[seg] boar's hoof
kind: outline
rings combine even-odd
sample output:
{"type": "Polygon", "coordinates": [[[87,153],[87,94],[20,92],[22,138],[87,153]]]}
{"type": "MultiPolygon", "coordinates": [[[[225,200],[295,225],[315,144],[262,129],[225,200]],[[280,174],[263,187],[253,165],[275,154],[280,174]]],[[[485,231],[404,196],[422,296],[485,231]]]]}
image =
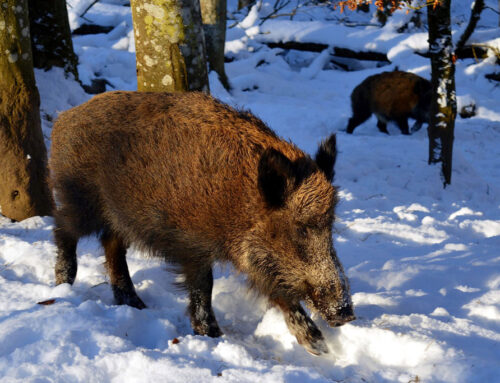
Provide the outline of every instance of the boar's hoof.
{"type": "Polygon", "coordinates": [[[202,324],[194,325],[192,326],[195,335],[208,336],[214,338],[215,338],[219,337],[223,335],[223,333],[220,329],[217,323],[212,323],[209,325],[202,324]]]}
{"type": "Polygon", "coordinates": [[[321,339],[316,339],[309,341],[311,342],[304,343],[302,344],[306,351],[310,353],[311,355],[316,356],[320,356],[320,355],[329,353],[329,350],[327,345],[323,337],[319,338],[321,339]]]}
{"type": "Polygon", "coordinates": [[[121,305],[127,305],[141,310],[147,307],[144,303],[138,296],[135,292],[128,293],[119,288],[115,286],[112,286],[115,300],[116,304],[121,305]]]}
{"type": "Polygon", "coordinates": [[[75,278],[76,277],[72,277],[65,273],[60,273],[56,272],[56,285],[67,283],[71,285],[73,285],[75,278]]]}

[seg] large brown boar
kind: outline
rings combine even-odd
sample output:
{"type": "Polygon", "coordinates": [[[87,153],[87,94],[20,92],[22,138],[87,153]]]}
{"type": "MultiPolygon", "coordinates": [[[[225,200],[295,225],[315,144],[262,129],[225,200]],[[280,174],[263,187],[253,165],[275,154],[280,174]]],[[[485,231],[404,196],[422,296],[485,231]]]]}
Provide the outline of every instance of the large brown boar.
{"type": "Polygon", "coordinates": [[[79,237],[97,233],[104,248],[107,267],[116,302],[142,309],[145,305],[136,293],[129,274],[125,257],[127,247],[132,244],[178,265],[185,278],[185,286],[189,293],[191,323],[195,333],[215,337],[222,335],[211,306],[213,261],[230,261],[236,269],[247,274],[250,285],[282,310],[290,331],[310,353],[319,354],[328,352],[322,334],[301,306],[303,300],[332,326],[338,326],[354,319],[348,282],[333,246],[332,237],[336,191],[331,185],[336,155],[335,135],[321,144],[314,160],[292,144],[281,139],[261,121],[249,113],[237,111],[201,93],[167,94],[163,93],[110,92],[95,97],[90,101],[61,114],[53,127],[50,165],[51,183],[57,202],[54,234],[58,249],[55,269],[56,283],[73,283],[77,272],[76,248],[79,237]]]}
{"type": "Polygon", "coordinates": [[[348,122],[347,133],[352,133],[356,127],[366,121],[374,113],[378,121],[377,126],[380,131],[387,134],[387,121],[395,121],[403,134],[409,134],[408,121],[409,116],[417,121],[412,128],[412,132],[418,131],[424,122],[428,124],[432,88],[431,82],[414,74],[400,71],[392,71],[371,76],[367,78],[352,91],[351,98],[352,116],[348,122]]]}

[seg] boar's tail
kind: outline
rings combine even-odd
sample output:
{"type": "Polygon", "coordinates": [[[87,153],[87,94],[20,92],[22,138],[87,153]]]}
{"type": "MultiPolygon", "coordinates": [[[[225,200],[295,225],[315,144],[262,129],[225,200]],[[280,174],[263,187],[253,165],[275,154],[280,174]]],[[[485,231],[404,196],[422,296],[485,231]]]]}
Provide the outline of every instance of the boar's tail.
{"type": "Polygon", "coordinates": [[[336,140],[336,135],[332,134],[327,140],[322,141],[318,150],[315,157],[315,160],[320,170],[323,171],[328,181],[331,182],[333,181],[335,175],[335,171],[334,169],[337,155],[336,140]]]}

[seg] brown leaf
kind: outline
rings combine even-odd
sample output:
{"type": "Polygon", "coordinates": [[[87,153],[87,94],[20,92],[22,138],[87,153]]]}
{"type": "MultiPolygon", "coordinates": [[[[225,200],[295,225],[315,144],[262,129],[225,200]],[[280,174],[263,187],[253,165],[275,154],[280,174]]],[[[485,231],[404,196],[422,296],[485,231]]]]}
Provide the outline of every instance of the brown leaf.
{"type": "Polygon", "coordinates": [[[38,302],[36,303],[40,305],[44,305],[46,306],[54,304],[56,300],[54,299],[48,299],[50,300],[40,301],[42,302],[38,302]]]}
{"type": "Polygon", "coordinates": [[[172,341],[172,344],[178,344],[180,342],[178,338],[174,338],[172,341]]]}

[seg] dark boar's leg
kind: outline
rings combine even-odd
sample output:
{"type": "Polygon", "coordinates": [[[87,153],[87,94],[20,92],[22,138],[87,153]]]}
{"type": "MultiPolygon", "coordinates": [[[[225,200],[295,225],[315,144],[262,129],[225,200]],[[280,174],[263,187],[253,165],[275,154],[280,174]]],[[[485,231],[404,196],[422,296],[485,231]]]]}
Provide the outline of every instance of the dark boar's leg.
{"type": "Polygon", "coordinates": [[[206,335],[212,337],[218,337],[223,334],[218,325],[212,308],[211,301],[213,282],[212,267],[209,265],[200,267],[194,270],[185,270],[184,272],[186,279],[185,283],[190,295],[189,313],[191,320],[191,324],[195,334],[200,335],[206,335]]]}
{"type": "Polygon", "coordinates": [[[389,133],[387,129],[387,124],[381,120],[378,120],[377,123],[377,127],[379,130],[381,132],[389,135],[389,133]]]}
{"type": "Polygon", "coordinates": [[[146,307],[142,300],[137,295],[130,277],[125,255],[126,255],[126,248],[122,240],[114,233],[108,230],[106,230],[101,237],[101,242],[105,252],[106,263],[115,300],[117,304],[125,304],[138,309],[142,309],[146,307]]]}
{"type": "Polygon", "coordinates": [[[355,128],[367,120],[371,115],[372,114],[370,110],[364,105],[359,106],[353,105],[353,114],[351,118],[349,119],[347,129],[346,128],[347,133],[352,134],[355,128]]]}
{"type": "Polygon", "coordinates": [[[412,127],[411,129],[411,133],[414,133],[420,130],[423,124],[423,122],[421,121],[416,121],[412,127]]]}
{"type": "Polygon", "coordinates": [[[403,134],[405,135],[409,135],[410,134],[409,129],[408,122],[407,118],[401,118],[396,121],[398,126],[403,134]]]}
{"type": "Polygon", "coordinates": [[[301,344],[310,353],[317,356],[329,352],[327,345],[321,332],[299,303],[287,303],[277,299],[274,303],[283,311],[284,316],[288,329],[296,338],[299,344],[301,344]]]}
{"type": "Polygon", "coordinates": [[[57,247],[57,256],[55,268],[56,284],[57,285],[64,283],[73,284],[77,271],[77,259],[76,250],[78,239],[75,239],[60,226],[56,216],[56,227],[54,230],[54,236],[57,247]]]}

